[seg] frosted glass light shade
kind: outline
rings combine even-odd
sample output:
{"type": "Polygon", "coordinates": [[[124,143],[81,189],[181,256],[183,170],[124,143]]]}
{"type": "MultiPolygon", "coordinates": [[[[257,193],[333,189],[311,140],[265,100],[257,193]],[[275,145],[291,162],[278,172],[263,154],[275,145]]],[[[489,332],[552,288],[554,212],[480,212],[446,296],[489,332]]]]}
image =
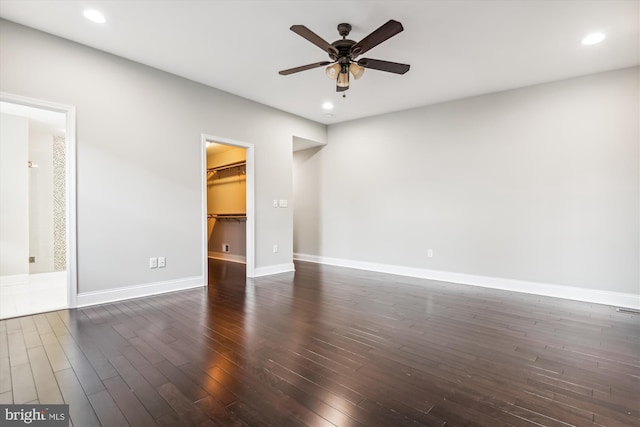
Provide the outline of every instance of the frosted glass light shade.
{"type": "Polygon", "coordinates": [[[337,81],[337,86],[340,87],[349,87],[349,76],[348,72],[344,73],[340,73],[338,76],[337,81]]]}
{"type": "Polygon", "coordinates": [[[353,63],[349,65],[349,70],[353,76],[356,80],[360,79],[364,73],[365,69],[365,68],[354,63],[353,63]]]}
{"type": "Polygon", "coordinates": [[[331,79],[336,80],[341,70],[341,67],[339,63],[334,63],[336,64],[331,65],[326,68],[326,75],[331,79]]]}

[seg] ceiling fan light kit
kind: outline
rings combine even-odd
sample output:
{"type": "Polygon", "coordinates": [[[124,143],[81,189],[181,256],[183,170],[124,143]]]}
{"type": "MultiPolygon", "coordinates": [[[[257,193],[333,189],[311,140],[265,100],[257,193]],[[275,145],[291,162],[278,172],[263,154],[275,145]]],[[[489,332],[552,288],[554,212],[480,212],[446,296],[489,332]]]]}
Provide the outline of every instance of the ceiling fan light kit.
{"type": "Polygon", "coordinates": [[[331,65],[326,68],[326,74],[328,78],[335,80],[337,80],[339,73],[340,75],[341,67],[339,63],[334,63],[336,64],[331,65]]]}
{"type": "Polygon", "coordinates": [[[336,91],[343,92],[349,89],[349,73],[356,81],[362,77],[366,68],[398,74],[405,74],[409,69],[411,65],[368,58],[363,58],[356,61],[357,57],[390,38],[403,31],[402,23],[394,20],[389,21],[358,42],[346,38],[349,34],[352,28],[349,23],[340,23],[337,28],[342,39],[329,43],[303,25],[294,25],[289,29],[325,51],[332,61],[324,61],[280,71],[279,75],[287,75],[315,68],[326,66],[325,72],[328,78],[336,81],[336,91]]]}

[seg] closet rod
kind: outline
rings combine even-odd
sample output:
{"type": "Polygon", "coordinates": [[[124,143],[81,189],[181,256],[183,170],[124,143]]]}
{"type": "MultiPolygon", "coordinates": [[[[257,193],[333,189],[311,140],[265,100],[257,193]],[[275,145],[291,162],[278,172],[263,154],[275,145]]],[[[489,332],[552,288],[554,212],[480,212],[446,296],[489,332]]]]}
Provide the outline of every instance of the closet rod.
{"type": "Polygon", "coordinates": [[[208,214],[208,219],[229,220],[233,219],[234,220],[245,220],[247,219],[246,214],[242,213],[232,213],[228,214],[208,214]]]}
{"type": "Polygon", "coordinates": [[[215,167],[209,168],[208,167],[207,172],[216,172],[230,169],[235,168],[246,165],[246,161],[238,161],[240,162],[236,162],[215,167]]]}

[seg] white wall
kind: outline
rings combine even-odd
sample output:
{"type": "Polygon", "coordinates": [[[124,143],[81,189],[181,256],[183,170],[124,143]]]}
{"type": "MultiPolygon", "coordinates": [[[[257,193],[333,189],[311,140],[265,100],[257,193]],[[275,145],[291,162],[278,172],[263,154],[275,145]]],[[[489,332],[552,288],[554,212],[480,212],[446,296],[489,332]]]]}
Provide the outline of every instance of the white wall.
{"type": "Polygon", "coordinates": [[[28,170],[27,163],[28,159],[29,123],[28,119],[6,114],[0,114],[0,276],[25,275],[29,273],[28,259],[29,255],[29,191],[28,170]]]}
{"type": "Polygon", "coordinates": [[[29,159],[39,167],[28,169],[30,186],[29,191],[29,255],[35,257],[35,262],[29,264],[29,273],[54,272],[54,258],[53,177],[53,135],[49,132],[38,129],[38,126],[30,122],[29,137],[29,159]]]}
{"type": "Polygon", "coordinates": [[[640,295],[640,204],[639,69],[631,68],[483,96],[330,126],[328,146],[296,153],[296,230],[304,233],[305,239],[297,240],[296,252],[319,257],[399,266],[640,295]],[[427,249],[433,249],[433,258],[427,258],[427,249]]]}
{"type": "Polygon", "coordinates": [[[256,226],[256,268],[292,263],[292,209],[271,209],[271,200],[275,198],[290,199],[292,192],[292,136],[319,141],[326,141],[325,126],[99,51],[2,20],[0,27],[0,79],[2,91],[74,106],[77,111],[77,188],[78,284],[80,293],[202,277],[202,232],[200,218],[204,211],[201,201],[201,137],[202,133],[255,144],[256,226]],[[167,256],[167,268],[149,270],[148,261],[151,256],[167,256]],[[272,253],[272,244],[279,244],[280,252],[272,253]]]}

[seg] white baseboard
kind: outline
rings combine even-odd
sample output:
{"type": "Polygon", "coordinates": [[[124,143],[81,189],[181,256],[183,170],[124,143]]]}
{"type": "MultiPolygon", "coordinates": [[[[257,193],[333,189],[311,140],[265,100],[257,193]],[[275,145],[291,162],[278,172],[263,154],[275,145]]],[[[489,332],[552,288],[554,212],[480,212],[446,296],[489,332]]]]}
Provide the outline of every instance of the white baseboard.
{"type": "Polygon", "coordinates": [[[141,297],[182,290],[190,289],[205,286],[204,280],[202,276],[194,277],[132,286],[92,292],[78,293],[76,307],[81,307],[141,297]]]}
{"type": "Polygon", "coordinates": [[[29,282],[34,280],[39,281],[59,281],[61,280],[66,281],[67,273],[65,269],[60,271],[49,272],[35,273],[30,273],[29,278],[29,282]]]}
{"type": "Polygon", "coordinates": [[[16,285],[28,283],[29,274],[20,274],[16,275],[6,275],[0,276],[0,286],[9,285],[16,285]]]}
{"type": "Polygon", "coordinates": [[[295,265],[292,263],[285,263],[287,264],[282,264],[269,266],[265,267],[256,267],[254,271],[254,277],[258,277],[276,274],[291,272],[295,272],[295,265]]]}
{"type": "Polygon", "coordinates": [[[417,268],[357,261],[304,254],[294,253],[294,260],[304,261],[329,265],[426,279],[468,285],[560,298],[636,309],[640,309],[640,295],[581,288],[561,285],[475,275],[417,268]]]}
{"type": "Polygon", "coordinates": [[[246,256],[237,255],[221,252],[208,251],[208,258],[219,260],[232,262],[237,263],[246,264],[246,256]]]}

